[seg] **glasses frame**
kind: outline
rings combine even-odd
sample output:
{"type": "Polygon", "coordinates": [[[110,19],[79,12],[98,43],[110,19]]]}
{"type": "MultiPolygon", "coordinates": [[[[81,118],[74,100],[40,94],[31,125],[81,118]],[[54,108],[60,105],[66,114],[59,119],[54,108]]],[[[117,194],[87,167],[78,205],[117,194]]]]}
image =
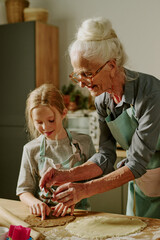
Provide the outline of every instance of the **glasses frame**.
{"type": "MultiPolygon", "coordinates": [[[[93,76],[83,77],[82,78],[82,79],[86,78],[84,79],[90,79],[88,80],[93,81],[93,79],[106,65],[109,61],[107,61],[106,63],[105,61],[105,65],[104,63],[100,68],[99,67],[97,71],[96,69],[96,72],[91,75],[93,76]]],[[[72,72],[69,76],[69,77],[74,83],[78,83],[82,81],[81,80],[75,77],[72,76],[76,73],[72,72]]]]}

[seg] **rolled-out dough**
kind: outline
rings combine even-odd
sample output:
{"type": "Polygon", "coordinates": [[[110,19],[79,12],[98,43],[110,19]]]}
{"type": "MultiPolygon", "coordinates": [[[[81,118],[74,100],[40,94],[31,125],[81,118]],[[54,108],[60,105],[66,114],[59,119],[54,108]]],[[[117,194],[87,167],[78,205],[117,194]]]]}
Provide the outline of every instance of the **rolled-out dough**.
{"type": "Polygon", "coordinates": [[[144,229],[147,225],[146,223],[141,220],[137,218],[115,217],[98,216],[94,216],[92,217],[86,217],[72,223],[70,223],[66,226],[66,230],[67,230],[73,235],[84,238],[91,239],[101,239],[109,237],[117,237],[130,235],[130,234],[138,232],[144,229]]]}
{"type": "Polygon", "coordinates": [[[72,221],[76,218],[75,216],[67,215],[63,217],[57,217],[53,216],[51,217],[47,217],[45,218],[47,219],[43,220],[42,221],[40,216],[32,215],[28,215],[26,219],[25,218],[25,222],[26,222],[32,227],[41,227],[45,228],[48,227],[61,226],[72,221]]]}

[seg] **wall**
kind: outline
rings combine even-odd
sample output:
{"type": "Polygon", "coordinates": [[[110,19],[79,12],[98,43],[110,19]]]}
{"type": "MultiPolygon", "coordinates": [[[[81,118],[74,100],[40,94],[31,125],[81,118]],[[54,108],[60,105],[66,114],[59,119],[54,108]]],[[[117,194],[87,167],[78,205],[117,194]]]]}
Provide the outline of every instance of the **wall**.
{"type": "Polygon", "coordinates": [[[59,27],[60,39],[60,86],[61,86],[69,81],[68,76],[72,69],[69,59],[66,56],[67,48],[73,39],[80,24],[84,19],[97,16],[103,16],[108,18],[111,20],[112,24],[125,48],[128,56],[129,61],[126,67],[135,70],[152,74],[160,79],[159,55],[160,51],[160,30],[159,26],[160,20],[160,16],[159,12],[160,6],[160,1],[158,0],[150,1],[152,0],[57,0],[30,0],[30,7],[43,7],[49,10],[49,18],[48,23],[53,24],[59,27]]]}

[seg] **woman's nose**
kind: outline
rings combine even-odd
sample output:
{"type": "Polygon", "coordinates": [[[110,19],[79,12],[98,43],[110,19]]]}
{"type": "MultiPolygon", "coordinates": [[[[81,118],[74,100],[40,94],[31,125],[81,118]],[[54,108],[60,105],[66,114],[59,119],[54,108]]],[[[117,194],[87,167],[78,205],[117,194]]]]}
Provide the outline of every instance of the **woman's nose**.
{"type": "Polygon", "coordinates": [[[83,81],[80,81],[79,84],[80,87],[84,88],[86,85],[83,81]]]}
{"type": "Polygon", "coordinates": [[[92,79],[88,78],[81,78],[79,82],[80,82],[80,86],[82,87],[89,86],[92,84],[92,79]]]}

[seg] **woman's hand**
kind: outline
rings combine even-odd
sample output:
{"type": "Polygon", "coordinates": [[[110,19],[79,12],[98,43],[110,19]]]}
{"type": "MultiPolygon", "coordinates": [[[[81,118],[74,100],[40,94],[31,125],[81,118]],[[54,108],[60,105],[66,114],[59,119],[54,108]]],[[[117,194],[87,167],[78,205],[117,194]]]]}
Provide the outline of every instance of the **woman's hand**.
{"type": "Polygon", "coordinates": [[[46,203],[39,201],[37,202],[36,202],[29,206],[30,212],[31,214],[41,216],[42,220],[44,220],[47,214],[47,216],[50,214],[51,210],[46,203]]]}
{"type": "Polygon", "coordinates": [[[69,182],[69,177],[70,179],[69,173],[69,169],[68,171],[66,170],[60,170],[53,168],[50,167],[44,174],[41,179],[39,185],[41,189],[43,188],[50,187],[54,185],[56,186],[56,185],[58,186],[64,183],[69,182]]]}
{"type": "MultiPolygon", "coordinates": [[[[65,216],[67,212],[68,208],[67,206],[66,206],[62,203],[58,203],[55,207],[51,207],[52,211],[54,211],[52,214],[52,215],[57,217],[61,216],[65,216]]],[[[74,211],[74,209],[75,205],[73,205],[72,207],[71,205],[71,210],[70,215],[73,215],[74,211]]]]}
{"type": "Polygon", "coordinates": [[[57,201],[64,204],[65,206],[70,207],[74,205],[81,200],[87,197],[88,197],[87,194],[86,184],[84,183],[67,183],[58,187],[54,193],[54,196],[56,200],[57,201]]]}

